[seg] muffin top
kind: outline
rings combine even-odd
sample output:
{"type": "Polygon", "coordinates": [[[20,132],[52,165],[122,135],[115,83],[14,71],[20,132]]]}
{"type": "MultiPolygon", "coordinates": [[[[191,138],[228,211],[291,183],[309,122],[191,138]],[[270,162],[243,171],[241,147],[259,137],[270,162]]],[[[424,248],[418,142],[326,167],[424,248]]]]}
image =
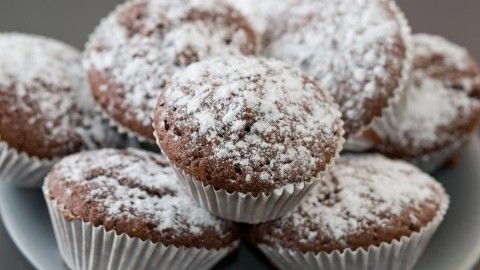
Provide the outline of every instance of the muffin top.
{"type": "Polygon", "coordinates": [[[242,15],[220,0],[136,0],[124,3],[103,20],[91,36],[87,44],[84,59],[95,99],[114,121],[146,140],[154,141],[151,115],[155,107],[158,96],[173,74],[192,63],[213,56],[243,54],[255,54],[258,48],[256,34],[242,15]]]}
{"type": "Polygon", "coordinates": [[[478,99],[480,95],[480,70],[473,59],[465,49],[448,41],[441,37],[424,34],[416,34],[414,38],[414,65],[410,82],[407,88],[405,105],[397,114],[396,126],[389,130],[387,135],[377,146],[379,151],[389,156],[399,158],[413,158],[439,150],[461,140],[475,129],[480,118],[480,103],[478,99]]]}
{"type": "Polygon", "coordinates": [[[85,149],[98,147],[106,144],[107,128],[102,125],[101,117],[95,114],[93,108],[94,104],[90,97],[84,73],[81,67],[80,53],[75,49],[58,41],[39,36],[16,33],[1,33],[0,38],[0,139],[11,147],[35,157],[50,159],[85,149]]]}
{"type": "Polygon", "coordinates": [[[383,109],[388,106],[389,101],[400,89],[400,82],[405,79],[402,73],[410,66],[407,60],[406,38],[409,34],[407,27],[400,22],[401,15],[393,2],[388,0],[305,0],[303,1],[294,1],[271,23],[266,35],[268,45],[265,50],[266,55],[282,60],[299,67],[320,81],[321,86],[332,94],[342,112],[347,136],[356,135],[376,117],[381,116],[383,109]]]}
{"type": "Polygon", "coordinates": [[[341,147],[343,130],[340,113],[329,95],[321,89],[315,81],[297,69],[286,65],[279,61],[253,57],[237,56],[239,57],[217,58],[193,64],[183,71],[175,75],[172,82],[160,98],[154,117],[154,124],[159,146],[175,166],[207,185],[232,192],[253,193],[270,192],[274,189],[288,184],[316,180],[326,167],[336,156],[341,147]]]}
{"type": "Polygon", "coordinates": [[[95,151],[84,152],[67,157],[54,166],[46,178],[45,191],[49,198],[56,201],[67,220],[81,220],[91,223],[96,226],[103,226],[108,231],[113,230],[118,234],[127,234],[128,236],[163,244],[187,247],[223,248],[232,245],[237,235],[233,224],[215,217],[199,206],[188,196],[177,181],[173,170],[162,156],[140,150],[130,149],[123,150],[104,149],[95,151]]]}
{"type": "Polygon", "coordinates": [[[393,161],[378,155],[343,156],[332,169],[328,176],[323,179],[297,208],[278,220],[263,224],[256,225],[251,232],[254,242],[305,252],[321,252],[342,251],[348,248],[353,249],[362,248],[366,249],[370,246],[392,241],[419,231],[435,218],[439,210],[448,206],[448,197],[441,185],[429,176],[413,166],[402,161],[393,161]]]}

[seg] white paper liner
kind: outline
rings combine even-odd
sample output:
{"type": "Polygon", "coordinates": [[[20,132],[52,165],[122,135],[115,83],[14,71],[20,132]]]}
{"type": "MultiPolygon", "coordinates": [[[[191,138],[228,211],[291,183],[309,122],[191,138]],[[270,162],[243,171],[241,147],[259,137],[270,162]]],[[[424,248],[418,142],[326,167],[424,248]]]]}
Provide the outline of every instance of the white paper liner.
{"type": "Polygon", "coordinates": [[[137,141],[141,147],[141,148],[145,148],[147,150],[154,150],[152,149],[158,150],[158,149],[155,145],[155,141],[154,139],[145,137],[130,130],[114,119],[102,108],[100,104],[98,104],[95,100],[95,105],[96,109],[101,115],[104,121],[106,121],[109,125],[109,126],[113,128],[119,133],[137,141]]]}
{"type": "Polygon", "coordinates": [[[177,174],[178,178],[189,193],[191,197],[210,212],[220,217],[237,222],[248,223],[253,224],[273,220],[282,216],[299,204],[308,192],[313,188],[317,181],[305,182],[294,184],[290,184],[274,190],[270,193],[262,193],[257,196],[238,192],[230,193],[223,189],[217,190],[210,186],[206,186],[202,183],[183,173],[183,171],[173,166],[177,174]]]}
{"type": "Polygon", "coordinates": [[[397,123],[396,118],[398,111],[404,107],[405,101],[404,97],[406,88],[410,79],[410,74],[413,63],[413,43],[411,31],[411,28],[404,14],[397,5],[395,1],[389,1],[390,7],[395,13],[400,25],[400,34],[405,43],[405,59],[402,66],[401,77],[398,87],[395,89],[394,94],[388,101],[388,105],[383,109],[381,115],[374,118],[371,123],[364,127],[355,135],[350,136],[344,146],[345,150],[355,152],[362,152],[370,149],[373,147],[374,143],[367,139],[362,137],[362,134],[367,131],[372,130],[379,136],[382,137],[386,134],[384,130],[393,126],[397,123]]]}
{"type": "Polygon", "coordinates": [[[399,240],[395,240],[390,243],[383,243],[378,246],[370,246],[367,250],[359,248],[355,250],[347,249],[341,252],[337,251],[328,253],[324,252],[315,253],[311,252],[305,253],[288,249],[271,247],[264,244],[259,244],[258,246],[271,262],[275,264],[279,269],[319,269],[352,270],[408,270],[413,268],[433,235],[442,221],[445,215],[449,205],[448,196],[441,205],[434,219],[418,232],[413,232],[409,237],[403,236],[399,240]]]}
{"type": "Polygon", "coordinates": [[[54,160],[40,159],[35,157],[31,157],[27,154],[23,152],[19,152],[14,149],[9,147],[7,143],[0,141],[0,181],[9,182],[20,187],[32,188],[41,186],[43,179],[55,161],[54,160]]]}
{"type": "Polygon", "coordinates": [[[216,249],[176,247],[172,245],[168,246],[130,237],[125,234],[117,235],[114,230],[108,231],[102,226],[95,226],[90,223],[79,220],[67,221],[55,200],[50,200],[44,191],[45,197],[61,257],[70,270],[115,270],[120,269],[124,270],[177,269],[209,269],[238,246],[238,240],[233,247],[216,249]]]}
{"type": "Polygon", "coordinates": [[[466,136],[466,137],[459,140],[447,147],[441,150],[424,155],[420,157],[408,160],[408,161],[424,171],[430,173],[432,173],[441,168],[449,158],[450,158],[464,145],[468,142],[470,136],[466,136]]]}

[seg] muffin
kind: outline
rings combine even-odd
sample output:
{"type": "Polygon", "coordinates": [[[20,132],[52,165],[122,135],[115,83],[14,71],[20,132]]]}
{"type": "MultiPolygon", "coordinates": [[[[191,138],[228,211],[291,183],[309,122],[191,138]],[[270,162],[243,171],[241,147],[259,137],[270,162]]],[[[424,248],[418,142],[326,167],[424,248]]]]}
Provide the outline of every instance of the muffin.
{"type": "Polygon", "coordinates": [[[208,269],[236,247],[238,238],[236,229],[231,222],[221,220],[197,205],[185,192],[176,180],[174,171],[162,156],[141,150],[128,149],[124,150],[104,149],[75,154],[63,159],[53,167],[47,176],[43,189],[61,255],[67,266],[72,269],[208,269]]]}
{"type": "Polygon", "coordinates": [[[469,54],[467,50],[440,37],[426,34],[415,34],[414,39],[414,64],[411,80],[406,91],[404,106],[397,111],[395,121],[382,132],[378,134],[376,150],[390,157],[404,159],[412,162],[427,171],[432,171],[439,167],[450,157],[467,141],[476,130],[480,117],[480,69],[469,54]]]}
{"type": "Polygon", "coordinates": [[[297,69],[275,60],[242,56],[222,58],[214,58],[191,65],[174,76],[169,86],[160,97],[154,116],[155,135],[159,146],[178,172],[179,177],[194,198],[203,206],[216,215],[240,222],[255,223],[279,217],[295,206],[335,160],[343,142],[343,133],[341,115],[331,98],[313,79],[297,69]]]}
{"type": "Polygon", "coordinates": [[[196,1],[184,0],[137,0],[125,2],[104,19],[90,37],[84,55],[84,64],[87,70],[92,93],[99,106],[111,123],[122,131],[144,142],[155,144],[151,117],[159,95],[164,89],[174,73],[183,69],[191,63],[214,56],[245,54],[255,54],[258,49],[256,34],[244,17],[235,10],[219,0],[196,1]]]}
{"type": "Polygon", "coordinates": [[[81,56],[77,50],[61,42],[40,36],[16,33],[0,33],[0,180],[9,181],[22,186],[40,186],[43,178],[55,159],[78,151],[116,144],[120,142],[115,133],[102,123],[101,117],[94,112],[94,104],[90,97],[85,76],[81,66],[81,56]]]}
{"type": "Polygon", "coordinates": [[[278,220],[267,223],[255,225],[250,232],[251,239],[267,256],[275,264],[282,269],[411,269],[414,265],[431,237],[441,222],[449,204],[449,198],[440,184],[417,168],[403,161],[393,161],[379,155],[343,156],[330,171],[297,208],[278,220]]]}
{"type": "Polygon", "coordinates": [[[383,0],[368,0],[364,1],[348,0],[304,0],[300,1],[292,1],[288,7],[270,23],[265,35],[267,45],[264,53],[270,57],[277,58],[300,68],[320,81],[320,85],[331,94],[339,105],[343,116],[347,141],[345,148],[349,150],[362,150],[370,146],[369,140],[361,138],[366,130],[389,116],[389,111],[402,93],[411,65],[410,30],[401,12],[393,1],[383,0]]]}

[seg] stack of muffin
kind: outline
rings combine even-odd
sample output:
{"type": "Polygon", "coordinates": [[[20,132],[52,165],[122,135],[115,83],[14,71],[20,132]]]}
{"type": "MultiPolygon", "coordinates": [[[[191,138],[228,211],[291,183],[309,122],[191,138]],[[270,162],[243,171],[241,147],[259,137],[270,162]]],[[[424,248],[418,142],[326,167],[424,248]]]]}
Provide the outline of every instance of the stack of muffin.
{"type": "Polygon", "coordinates": [[[329,0],[244,1],[204,0],[131,0],[119,6],[103,20],[90,37],[82,57],[76,50],[60,42],[37,36],[13,33],[0,34],[0,179],[22,186],[37,187],[42,185],[61,255],[69,269],[208,269],[238,247],[240,237],[258,247],[276,267],[283,269],[411,269],[442,220],[449,206],[449,198],[440,184],[411,163],[430,173],[444,164],[476,130],[480,114],[480,70],[466,50],[440,37],[424,34],[412,35],[404,16],[394,2],[387,0],[329,0]],[[239,233],[236,223],[248,223],[248,229],[239,233]],[[137,148],[125,148],[133,139],[137,148]]]}

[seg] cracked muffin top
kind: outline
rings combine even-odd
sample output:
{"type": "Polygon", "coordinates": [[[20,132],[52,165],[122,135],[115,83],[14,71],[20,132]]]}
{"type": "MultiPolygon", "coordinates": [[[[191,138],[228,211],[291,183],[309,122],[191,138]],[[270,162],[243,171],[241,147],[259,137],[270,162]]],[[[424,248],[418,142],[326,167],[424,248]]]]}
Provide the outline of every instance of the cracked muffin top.
{"type": "Polygon", "coordinates": [[[219,248],[230,247],[237,238],[237,231],[231,222],[220,220],[196,204],[185,192],[177,181],[173,170],[162,156],[144,151],[132,149],[119,150],[109,149],[101,150],[84,152],[67,157],[54,166],[46,178],[44,191],[49,199],[55,201],[59,209],[67,220],[81,220],[91,223],[95,226],[102,226],[108,231],[113,230],[118,234],[125,234],[132,237],[168,245],[203,248],[219,248]]]}

